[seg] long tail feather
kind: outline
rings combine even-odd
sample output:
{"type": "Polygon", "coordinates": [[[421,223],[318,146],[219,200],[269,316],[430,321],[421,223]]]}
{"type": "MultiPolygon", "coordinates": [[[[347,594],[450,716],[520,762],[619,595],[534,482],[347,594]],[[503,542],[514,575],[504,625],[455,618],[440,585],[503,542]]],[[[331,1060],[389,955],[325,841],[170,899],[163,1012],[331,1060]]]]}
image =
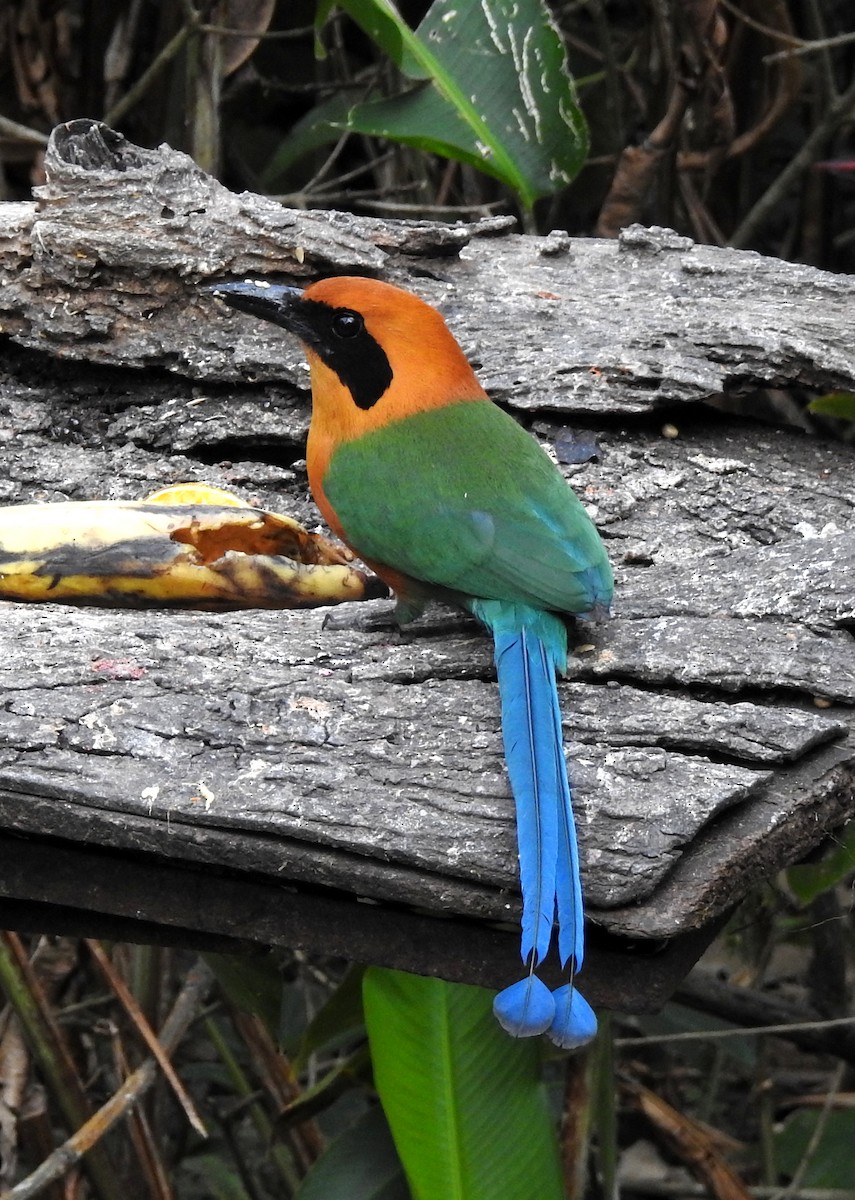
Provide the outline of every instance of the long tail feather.
{"type": "Polygon", "coordinates": [[[501,700],[503,736],[506,760],[516,805],[517,831],[523,904],[521,954],[524,962],[537,966],[545,957],[550,947],[555,910],[556,870],[558,861],[559,801],[552,738],[543,736],[543,731],[554,728],[551,693],[554,689],[554,672],[542,641],[524,629],[512,633],[495,630],[495,652],[501,700]]]}
{"type": "Polygon", "coordinates": [[[556,770],[561,790],[559,816],[558,859],[556,879],[556,896],[559,956],[563,968],[571,959],[574,972],[581,969],[584,957],[584,916],[577,837],[569,783],[563,751],[561,717],[556,695],[555,711],[556,735],[555,747],[558,760],[556,770]]]}
{"type": "Polygon", "coordinates": [[[584,1045],[597,1034],[597,1019],[593,1009],[574,986],[574,975],[582,967],[584,956],[584,918],[577,836],[564,755],[560,709],[555,703],[557,771],[561,782],[561,806],[559,816],[559,856],[556,877],[556,903],[558,927],[558,949],[562,968],[570,964],[570,983],[554,991],[555,1017],[548,1031],[549,1038],[562,1049],[574,1049],[584,1045]]]}
{"type": "Polygon", "coordinates": [[[493,631],[502,710],[502,726],[506,760],[516,807],[522,902],[521,958],[529,967],[529,976],[499,993],[493,1007],[498,1020],[512,1036],[529,1036],[546,1031],[555,1043],[568,1049],[585,1043],[596,1033],[596,1016],[575,988],[572,976],[581,968],[584,955],[584,921],[577,840],[564,754],[560,707],[556,684],[556,667],[562,670],[566,649],[565,628],[555,616],[518,605],[479,600],[472,609],[493,631]],[[552,993],[532,973],[549,951],[556,915],[558,924],[558,950],[562,966],[570,965],[570,983],[552,993]]]}

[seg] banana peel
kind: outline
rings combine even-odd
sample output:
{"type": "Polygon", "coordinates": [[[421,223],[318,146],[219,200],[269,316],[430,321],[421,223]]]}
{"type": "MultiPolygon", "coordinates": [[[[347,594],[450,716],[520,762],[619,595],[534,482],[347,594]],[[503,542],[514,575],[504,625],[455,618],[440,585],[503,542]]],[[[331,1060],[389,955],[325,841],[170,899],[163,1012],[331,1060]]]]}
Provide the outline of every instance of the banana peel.
{"type": "Polygon", "coordinates": [[[157,491],[142,501],[88,501],[0,507],[0,599],[130,607],[176,607],[212,610],[322,606],[389,595],[387,587],[374,575],[353,565],[353,555],[344,547],[308,531],[290,517],[251,507],[227,491],[200,484],[182,484],[157,491]]]}

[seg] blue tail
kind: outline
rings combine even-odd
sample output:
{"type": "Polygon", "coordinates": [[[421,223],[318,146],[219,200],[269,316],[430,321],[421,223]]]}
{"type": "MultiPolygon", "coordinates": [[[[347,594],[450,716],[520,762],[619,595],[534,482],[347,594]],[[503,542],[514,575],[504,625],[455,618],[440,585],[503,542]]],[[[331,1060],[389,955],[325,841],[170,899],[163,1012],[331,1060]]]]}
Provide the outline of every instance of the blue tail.
{"type": "Polygon", "coordinates": [[[583,1044],[596,1034],[596,1019],[589,1005],[573,986],[573,975],[581,968],[584,954],[584,924],[577,842],[563,748],[561,717],[556,685],[556,670],[564,671],[567,650],[565,625],[555,615],[528,606],[496,601],[472,601],[472,610],[493,632],[502,711],[502,726],[506,760],[515,801],[523,910],[522,917],[521,958],[530,969],[527,977],[498,994],[493,1009],[501,1025],[515,1037],[547,1032],[554,1042],[567,1048],[583,1044]],[[556,916],[558,927],[558,950],[562,967],[570,966],[570,984],[552,993],[533,973],[549,952],[556,916]]]}

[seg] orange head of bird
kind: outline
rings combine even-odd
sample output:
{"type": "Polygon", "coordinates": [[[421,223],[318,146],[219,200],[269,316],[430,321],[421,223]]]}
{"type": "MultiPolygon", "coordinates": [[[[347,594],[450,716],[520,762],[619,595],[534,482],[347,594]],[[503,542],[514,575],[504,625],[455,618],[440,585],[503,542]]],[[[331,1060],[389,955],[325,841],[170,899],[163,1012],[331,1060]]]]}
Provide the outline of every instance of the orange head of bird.
{"type": "Polygon", "coordinates": [[[314,424],[337,426],[337,440],[346,440],[416,412],[462,400],[483,399],[485,395],[461,349],[438,311],[410,292],[373,279],[343,276],[321,280],[302,290],[261,280],[215,285],[210,290],[231,307],[272,322],[292,332],[302,343],[311,367],[314,424]]]}

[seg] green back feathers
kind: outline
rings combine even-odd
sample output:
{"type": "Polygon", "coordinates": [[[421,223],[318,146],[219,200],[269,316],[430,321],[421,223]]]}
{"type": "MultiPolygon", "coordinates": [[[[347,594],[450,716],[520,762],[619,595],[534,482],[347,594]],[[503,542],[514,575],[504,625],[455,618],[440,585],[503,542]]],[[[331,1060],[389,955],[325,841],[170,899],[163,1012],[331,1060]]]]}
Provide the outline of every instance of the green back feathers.
{"type": "Polygon", "coordinates": [[[517,423],[490,401],[456,403],[403,418],[337,448],[322,483],[349,541],[361,555],[432,585],[470,597],[505,600],[564,612],[583,613],[611,601],[613,579],[602,542],[585,510],[547,455],[517,423]]]}

